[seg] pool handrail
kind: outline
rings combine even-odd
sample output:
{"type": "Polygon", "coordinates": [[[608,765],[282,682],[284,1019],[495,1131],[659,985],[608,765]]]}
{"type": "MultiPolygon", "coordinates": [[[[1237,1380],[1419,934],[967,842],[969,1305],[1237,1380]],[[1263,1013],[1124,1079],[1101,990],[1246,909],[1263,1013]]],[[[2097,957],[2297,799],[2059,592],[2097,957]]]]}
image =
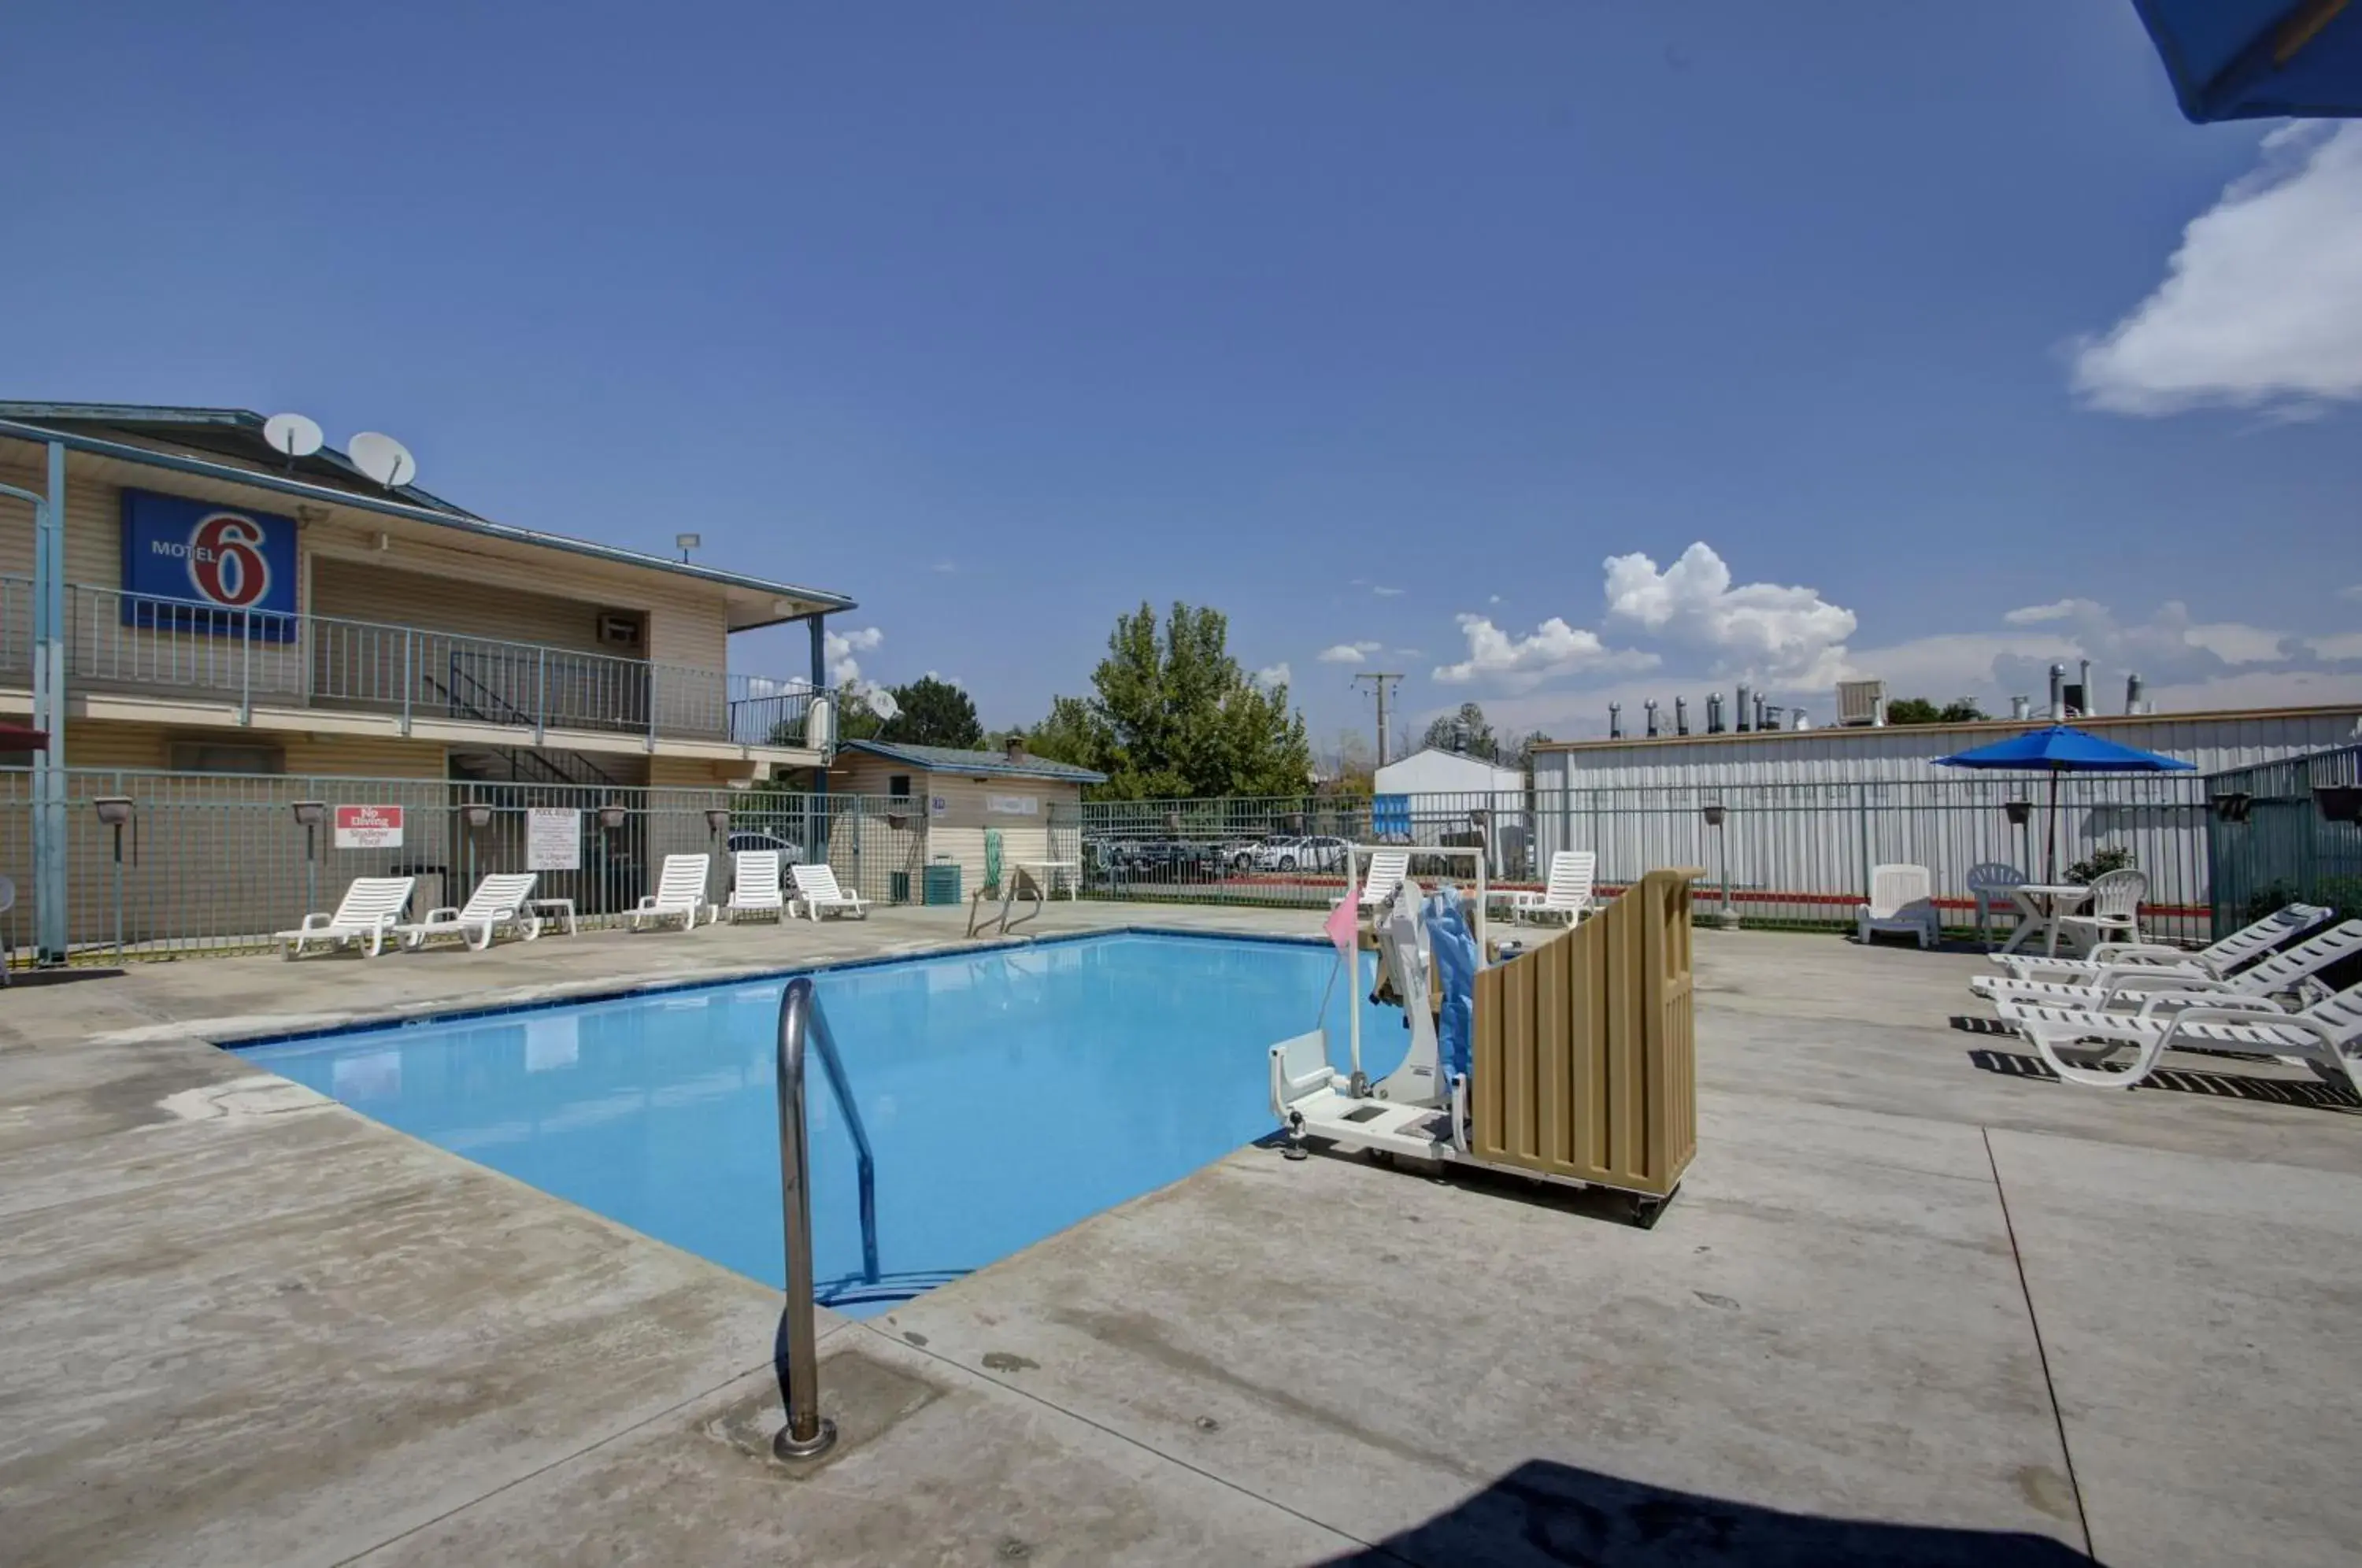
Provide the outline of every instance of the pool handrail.
{"type": "Polygon", "coordinates": [[[786,986],[780,1008],[777,1046],[777,1078],[787,1292],[774,1346],[774,1364],[787,1421],[774,1440],[774,1453],[783,1460],[810,1460],[825,1452],[835,1441],[835,1425],[819,1414],[814,1280],[809,1180],[809,1142],[804,1089],[807,1046],[815,1046],[856,1148],[865,1282],[877,1284],[879,1274],[876,1232],[873,1154],[835,1043],[810,977],[797,977],[786,986]]]}

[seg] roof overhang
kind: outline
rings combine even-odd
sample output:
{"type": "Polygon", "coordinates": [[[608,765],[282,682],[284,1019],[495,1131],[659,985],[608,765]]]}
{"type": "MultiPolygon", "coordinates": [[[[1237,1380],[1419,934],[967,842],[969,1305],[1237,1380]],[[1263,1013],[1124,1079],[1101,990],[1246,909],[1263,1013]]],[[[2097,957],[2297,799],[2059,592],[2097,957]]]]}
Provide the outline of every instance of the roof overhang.
{"type": "Polygon", "coordinates": [[[260,418],[244,410],[151,408],[131,405],[0,403],[0,436],[65,447],[326,504],[351,508],[720,585],[729,592],[728,629],[736,631],[855,609],[856,601],[834,592],[771,580],[482,518],[410,486],[392,491],[374,491],[342,457],[326,449],[287,472],[262,469],[270,453],[260,442],[260,418]],[[237,455],[250,435],[251,459],[237,455]]]}

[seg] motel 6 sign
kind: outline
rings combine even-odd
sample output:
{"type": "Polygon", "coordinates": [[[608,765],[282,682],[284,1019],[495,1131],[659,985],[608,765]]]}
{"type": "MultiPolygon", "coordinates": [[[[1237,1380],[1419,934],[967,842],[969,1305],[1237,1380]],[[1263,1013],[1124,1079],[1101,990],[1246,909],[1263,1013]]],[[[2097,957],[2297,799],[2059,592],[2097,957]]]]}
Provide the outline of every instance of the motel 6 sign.
{"type": "Polygon", "coordinates": [[[285,516],[136,489],[123,491],[123,624],[280,642],[293,641],[296,623],[296,524],[285,516]]]}

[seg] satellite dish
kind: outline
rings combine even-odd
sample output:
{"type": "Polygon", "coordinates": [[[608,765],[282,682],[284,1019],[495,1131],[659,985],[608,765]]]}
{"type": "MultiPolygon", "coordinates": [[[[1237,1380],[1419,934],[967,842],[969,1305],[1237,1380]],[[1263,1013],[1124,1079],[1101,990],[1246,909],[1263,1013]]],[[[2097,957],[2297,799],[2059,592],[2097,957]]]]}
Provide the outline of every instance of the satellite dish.
{"type": "Polygon", "coordinates": [[[890,721],[899,715],[900,710],[899,704],[890,692],[883,688],[873,688],[865,696],[865,703],[873,714],[882,720],[890,721]]]}
{"type": "Polygon", "coordinates": [[[361,432],[351,438],[347,451],[351,461],[364,475],[390,490],[408,484],[416,475],[417,466],[414,458],[402,443],[388,436],[374,432],[361,432]]]}
{"type": "Polygon", "coordinates": [[[281,413],[269,417],[263,425],[263,438],[269,447],[290,460],[311,456],[322,447],[324,438],[322,429],[315,421],[300,414],[281,413]]]}

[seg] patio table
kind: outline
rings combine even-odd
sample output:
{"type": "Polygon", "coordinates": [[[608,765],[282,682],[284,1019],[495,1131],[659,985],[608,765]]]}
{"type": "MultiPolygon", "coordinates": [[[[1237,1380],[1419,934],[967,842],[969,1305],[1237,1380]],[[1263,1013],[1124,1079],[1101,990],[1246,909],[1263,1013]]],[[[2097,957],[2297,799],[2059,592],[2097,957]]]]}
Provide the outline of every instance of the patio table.
{"type": "Polygon", "coordinates": [[[2089,886],[2075,884],[2025,884],[2010,889],[2010,896],[2024,916],[2001,950],[2008,954],[2038,934],[2044,940],[2046,955],[2056,956],[2061,919],[2076,911],[2092,895],[2089,886]]]}

